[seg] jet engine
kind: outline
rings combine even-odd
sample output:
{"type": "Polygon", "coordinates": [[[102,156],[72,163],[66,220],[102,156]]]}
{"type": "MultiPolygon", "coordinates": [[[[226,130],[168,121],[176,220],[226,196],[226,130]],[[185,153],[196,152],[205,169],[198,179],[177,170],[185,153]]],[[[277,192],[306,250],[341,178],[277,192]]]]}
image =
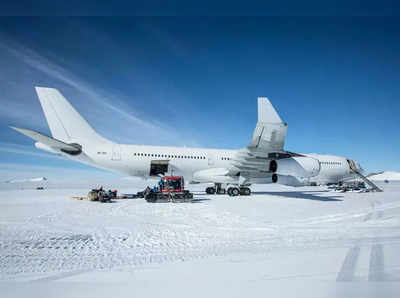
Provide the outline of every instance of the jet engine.
{"type": "MultiPolygon", "coordinates": [[[[319,174],[320,168],[320,164],[318,160],[310,157],[297,156],[295,157],[285,158],[271,161],[269,167],[270,171],[277,175],[292,176],[302,178],[306,178],[313,177],[319,174]]],[[[274,177],[277,178],[277,176],[274,177]]]]}
{"type": "Polygon", "coordinates": [[[273,174],[272,177],[272,182],[274,183],[278,183],[284,185],[297,187],[302,186],[308,185],[308,178],[301,178],[287,175],[283,175],[273,174]]]}

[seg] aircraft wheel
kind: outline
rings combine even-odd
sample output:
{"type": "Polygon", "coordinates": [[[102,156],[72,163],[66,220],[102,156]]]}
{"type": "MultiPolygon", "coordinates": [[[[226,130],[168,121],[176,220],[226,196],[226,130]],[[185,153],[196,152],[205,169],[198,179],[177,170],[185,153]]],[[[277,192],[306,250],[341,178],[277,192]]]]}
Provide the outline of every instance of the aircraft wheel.
{"type": "Polygon", "coordinates": [[[215,194],[216,191],[214,187],[207,187],[206,189],[206,193],[209,194],[215,194]]]}
{"type": "Polygon", "coordinates": [[[249,196],[251,193],[251,192],[250,188],[246,187],[242,187],[241,189],[240,187],[240,194],[245,196],[249,196]]]}
{"type": "Polygon", "coordinates": [[[228,194],[231,196],[237,196],[241,193],[240,192],[239,188],[235,187],[232,187],[228,189],[228,194]]]}
{"type": "Polygon", "coordinates": [[[227,190],[227,194],[230,196],[232,196],[231,190],[232,192],[232,187],[229,187],[227,190]]]}

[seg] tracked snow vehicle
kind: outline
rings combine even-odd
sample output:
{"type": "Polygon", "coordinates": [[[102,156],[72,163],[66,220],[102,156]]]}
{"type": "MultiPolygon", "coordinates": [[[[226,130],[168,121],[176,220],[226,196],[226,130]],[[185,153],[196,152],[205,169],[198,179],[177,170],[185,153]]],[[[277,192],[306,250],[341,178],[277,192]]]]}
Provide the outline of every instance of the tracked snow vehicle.
{"type": "Polygon", "coordinates": [[[193,194],[188,191],[184,189],[184,178],[181,176],[165,176],[160,179],[157,189],[146,192],[145,196],[145,200],[150,203],[167,202],[191,202],[193,199],[193,194]]]}

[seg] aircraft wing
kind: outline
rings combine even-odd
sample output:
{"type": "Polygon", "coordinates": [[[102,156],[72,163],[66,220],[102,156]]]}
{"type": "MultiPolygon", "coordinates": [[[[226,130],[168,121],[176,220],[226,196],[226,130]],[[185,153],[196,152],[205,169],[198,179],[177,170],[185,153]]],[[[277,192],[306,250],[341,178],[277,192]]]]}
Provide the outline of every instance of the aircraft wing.
{"type": "Polygon", "coordinates": [[[44,146],[40,145],[36,147],[45,147],[42,149],[51,149],[48,151],[54,151],[54,153],[67,153],[72,155],[76,155],[82,152],[81,146],[78,144],[68,144],[56,139],[35,131],[28,129],[9,126],[13,129],[33,139],[38,142],[44,146]]]}

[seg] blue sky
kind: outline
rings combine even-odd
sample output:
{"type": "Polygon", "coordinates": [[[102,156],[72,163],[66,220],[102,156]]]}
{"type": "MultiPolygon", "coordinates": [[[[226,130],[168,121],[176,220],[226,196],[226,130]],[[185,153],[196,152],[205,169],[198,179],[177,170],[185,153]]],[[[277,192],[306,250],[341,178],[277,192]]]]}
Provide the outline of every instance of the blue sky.
{"type": "Polygon", "coordinates": [[[247,145],[257,119],[256,99],[259,95],[268,97],[289,126],[286,145],[287,151],[329,153],[357,159],[368,171],[393,170],[400,171],[399,157],[400,67],[400,21],[394,17],[169,17],[30,18],[26,17],[12,18],[1,17],[0,22],[0,167],[0,179],[12,179],[29,176],[43,176],[44,168],[49,175],[63,175],[64,171],[74,169],[83,176],[96,172],[99,176],[105,173],[41,152],[33,147],[33,141],[9,129],[8,125],[22,126],[50,133],[34,91],[33,86],[45,86],[58,88],[80,113],[101,133],[112,140],[125,143],[141,144],[241,148],[247,145]]]}

